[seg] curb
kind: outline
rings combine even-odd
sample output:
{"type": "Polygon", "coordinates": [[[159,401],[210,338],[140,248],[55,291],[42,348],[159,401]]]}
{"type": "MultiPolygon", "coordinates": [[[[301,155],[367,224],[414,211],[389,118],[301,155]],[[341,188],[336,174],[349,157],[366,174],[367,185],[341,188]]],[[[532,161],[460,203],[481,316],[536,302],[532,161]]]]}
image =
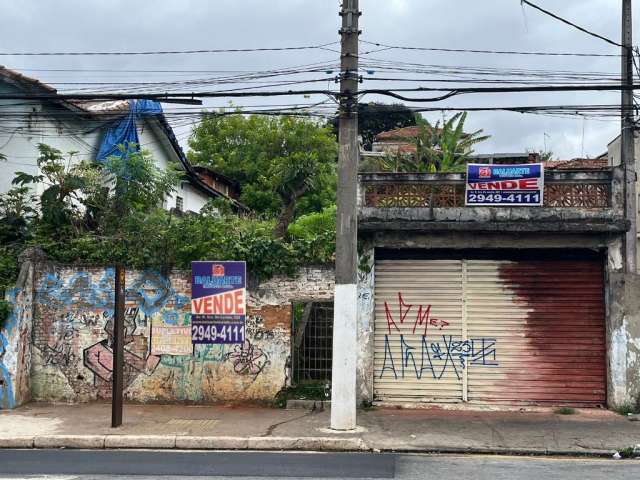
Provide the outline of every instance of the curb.
{"type": "Polygon", "coordinates": [[[361,438],[319,437],[207,437],[170,435],[57,435],[0,437],[0,449],[26,449],[30,448],[41,449],[150,449],[167,450],[171,449],[190,450],[229,450],[298,451],[302,450],[313,451],[364,451],[368,449],[361,438]]]}
{"type": "Polygon", "coordinates": [[[273,451],[317,451],[395,453],[420,454],[460,454],[530,456],[608,457],[613,455],[614,450],[590,449],[572,450],[533,448],[487,447],[414,446],[402,448],[377,447],[373,445],[367,445],[361,437],[255,437],[156,435],[109,435],[53,435],[0,437],[0,449],[143,449],[166,450],[246,450],[273,451]]]}
{"type": "Polygon", "coordinates": [[[610,458],[616,450],[589,449],[573,450],[534,448],[496,447],[446,447],[426,446],[424,447],[414,447],[398,449],[373,449],[374,451],[413,454],[434,454],[475,455],[520,456],[526,456],[539,457],[544,456],[567,457],[603,457],[610,458]]]}

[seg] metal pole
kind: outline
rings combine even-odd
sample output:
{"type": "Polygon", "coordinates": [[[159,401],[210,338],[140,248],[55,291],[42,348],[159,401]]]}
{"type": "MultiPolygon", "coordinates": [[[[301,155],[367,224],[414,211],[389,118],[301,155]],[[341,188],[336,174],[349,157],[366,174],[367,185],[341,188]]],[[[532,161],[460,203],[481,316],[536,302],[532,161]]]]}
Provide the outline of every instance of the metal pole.
{"type": "Polygon", "coordinates": [[[625,236],[625,269],[627,273],[635,273],[637,268],[637,208],[635,152],[633,101],[633,59],[632,42],[633,38],[632,31],[632,0],[623,0],[622,23],[622,82],[627,89],[622,89],[622,105],[621,161],[624,171],[625,189],[625,216],[630,224],[630,229],[625,236]]]}
{"type": "Polygon", "coordinates": [[[359,154],[357,109],[358,75],[358,46],[360,10],[358,0],[343,0],[340,13],[342,18],[341,39],[341,90],[339,124],[339,143],[337,203],[336,270],[333,341],[331,428],[338,430],[353,430],[356,426],[356,366],[357,344],[357,178],[359,154]]]}
{"type": "Polygon", "coordinates": [[[113,370],[112,379],[113,383],[112,388],[112,422],[111,426],[114,428],[122,425],[123,403],[123,379],[124,347],[124,320],[125,298],[125,270],[123,265],[117,263],[115,278],[115,302],[113,328],[113,370]]]}

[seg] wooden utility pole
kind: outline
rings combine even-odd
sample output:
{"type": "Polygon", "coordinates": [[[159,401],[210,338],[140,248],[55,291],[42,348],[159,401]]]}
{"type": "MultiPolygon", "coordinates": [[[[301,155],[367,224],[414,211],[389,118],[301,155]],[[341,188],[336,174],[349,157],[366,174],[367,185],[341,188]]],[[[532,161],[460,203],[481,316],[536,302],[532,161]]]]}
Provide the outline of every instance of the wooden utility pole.
{"type": "Polygon", "coordinates": [[[627,273],[635,273],[637,268],[637,209],[634,122],[633,88],[632,11],[632,0],[623,0],[622,23],[622,82],[626,88],[622,90],[622,101],[621,164],[624,169],[625,195],[625,217],[630,223],[630,228],[625,237],[625,269],[627,273]]]}
{"type": "Polygon", "coordinates": [[[119,263],[116,265],[115,280],[115,302],[113,326],[113,366],[112,379],[113,383],[112,388],[112,421],[111,426],[115,428],[122,425],[123,407],[124,342],[124,320],[125,298],[125,270],[123,265],[119,263]]]}
{"type": "Polygon", "coordinates": [[[359,80],[358,69],[359,8],[359,0],[342,0],[340,15],[342,19],[341,38],[341,57],[339,131],[339,148],[337,194],[336,273],[336,281],[334,305],[332,384],[331,428],[338,430],[353,430],[356,426],[356,367],[357,345],[357,178],[359,154],[357,107],[357,97],[359,80]]]}

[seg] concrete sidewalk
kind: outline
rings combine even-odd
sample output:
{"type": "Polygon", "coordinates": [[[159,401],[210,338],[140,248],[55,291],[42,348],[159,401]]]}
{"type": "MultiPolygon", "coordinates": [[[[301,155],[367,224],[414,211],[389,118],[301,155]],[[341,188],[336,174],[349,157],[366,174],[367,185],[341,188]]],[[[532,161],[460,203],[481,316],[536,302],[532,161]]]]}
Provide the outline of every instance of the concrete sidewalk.
{"type": "Polygon", "coordinates": [[[569,455],[611,455],[615,450],[640,444],[640,422],[633,422],[612,412],[600,410],[579,410],[573,415],[558,415],[547,409],[531,409],[491,411],[455,410],[436,408],[413,410],[382,408],[358,412],[358,432],[342,433],[329,430],[329,411],[286,410],[243,406],[125,405],[124,425],[116,429],[110,428],[110,405],[97,403],[76,405],[32,403],[12,411],[0,411],[0,448],[106,448],[290,450],[433,452],[448,453],[452,452],[569,455]]]}

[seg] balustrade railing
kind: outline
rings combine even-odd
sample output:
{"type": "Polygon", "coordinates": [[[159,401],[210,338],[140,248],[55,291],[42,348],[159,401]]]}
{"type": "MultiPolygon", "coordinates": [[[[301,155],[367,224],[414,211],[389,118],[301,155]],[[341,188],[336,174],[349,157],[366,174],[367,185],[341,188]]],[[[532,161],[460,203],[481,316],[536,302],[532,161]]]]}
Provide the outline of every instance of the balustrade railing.
{"type": "MultiPolygon", "coordinates": [[[[465,179],[463,174],[361,174],[360,179],[363,197],[362,206],[378,208],[452,208],[465,207],[465,179]]],[[[608,170],[596,172],[565,172],[545,176],[544,207],[555,208],[573,208],[594,209],[611,207],[611,174],[608,170]]]]}

